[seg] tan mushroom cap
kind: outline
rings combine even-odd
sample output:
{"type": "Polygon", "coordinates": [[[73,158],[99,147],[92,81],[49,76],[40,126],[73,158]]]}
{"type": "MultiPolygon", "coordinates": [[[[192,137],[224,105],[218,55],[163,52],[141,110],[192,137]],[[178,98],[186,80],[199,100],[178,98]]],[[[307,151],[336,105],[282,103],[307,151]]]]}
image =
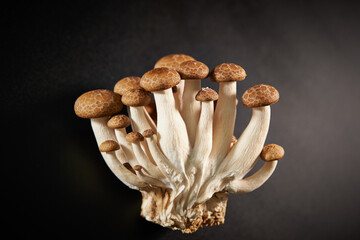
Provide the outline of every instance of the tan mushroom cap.
{"type": "Polygon", "coordinates": [[[280,145],[274,144],[270,144],[265,146],[264,146],[260,155],[261,159],[262,159],[265,161],[270,161],[279,160],[283,157],[285,153],[284,149],[280,145]]]}
{"type": "Polygon", "coordinates": [[[144,106],[148,105],[151,101],[151,97],[150,97],[148,92],[143,89],[131,89],[124,94],[121,99],[123,103],[124,104],[128,106],[144,106]]]}
{"type": "Polygon", "coordinates": [[[114,87],[114,92],[119,94],[122,95],[123,95],[128,91],[132,89],[141,89],[140,84],[140,77],[132,76],[127,77],[123,78],[116,83],[114,87]]]}
{"type": "Polygon", "coordinates": [[[232,63],[222,63],[214,68],[211,72],[210,74],[210,78],[212,81],[219,82],[238,81],[243,81],[246,77],[246,73],[244,69],[240,66],[236,64],[232,63]]]}
{"type": "Polygon", "coordinates": [[[269,85],[264,84],[260,84],[252,87],[245,91],[242,97],[242,102],[244,106],[252,108],[255,107],[260,107],[270,105],[276,103],[279,99],[279,92],[273,87],[269,85]]]}
{"type": "Polygon", "coordinates": [[[182,79],[203,79],[207,78],[208,74],[209,74],[209,70],[208,66],[201,62],[195,60],[191,60],[189,61],[188,61],[181,63],[179,69],[177,70],[179,73],[182,79]]]}
{"type": "Polygon", "coordinates": [[[142,135],[144,136],[142,137],[148,138],[154,135],[155,133],[156,132],[152,129],[148,129],[144,131],[142,135]]]}
{"type": "Polygon", "coordinates": [[[124,162],[126,163],[123,163],[124,168],[125,167],[134,174],[136,175],[136,173],[129,163],[128,162],[124,162]]]}
{"type": "Polygon", "coordinates": [[[109,90],[103,89],[98,89],[100,90],[95,90],[87,92],[81,95],[75,102],[74,106],[74,110],[76,115],[82,118],[96,118],[110,116],[115,114],[121,111],[123,106],[120,95],[109,90]]]}
{"type": "Polygon", "coordinates": [[[194,58],[188,55],[184,54],[172,54],[163,57],[157,61],[154,67],[155,68],[159,68],[164,67],[172,69],[177,71],[179,68],[181,63],[191,60],[195,60],[194,58]]]}
{"type": "Polygon", "coordinates": [[[108,140],[101,143],[101,145],[99,147],[100,152],[108,152],[115,151],[120,149],[120,147],[118,143],[112,140],[108,140]]]}
{"type": "Polygon", "coordinates": [[[140,81],[140,86],[146,90],[146,91],[150,91],[150,92],[163,90],[171,88],[177,85],[181,80],[181,78],[178,72],[172,69],[166,68],[156,68],[149,71],[143,75],[140,81]]]}
{"type": "Polygon", "coordinates": [[[203,88],[196,94],[195,99],[198,101],[216,101],[218,99],[218,95],[217,92],[209,88],[203,88]]]}
{"type": "Polygon", "coordinates": [[[131,122],[130,118],[128,116],[121,114],[120,114],[112,116],[108,121],[107,124],[108,127],[113,129],[118,128],[125,128],[130,126],[131,122]]]}
{"type": "Polygon", "coordinates": [[[144,139],[143,135],[141,133],[137,132],[131,132],[126,135],[126,140],[131,143],[135,143],[139,141],[143,141],[144,139]]]}

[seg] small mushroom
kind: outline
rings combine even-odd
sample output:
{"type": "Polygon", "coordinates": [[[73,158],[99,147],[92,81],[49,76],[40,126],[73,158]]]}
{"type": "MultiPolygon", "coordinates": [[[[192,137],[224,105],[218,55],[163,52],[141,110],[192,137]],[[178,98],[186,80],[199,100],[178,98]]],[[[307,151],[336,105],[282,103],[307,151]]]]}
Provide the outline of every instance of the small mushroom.
{"type": "Polygon", "coordinates": [[[206,79],[209,73],[209,69],[204,63],[194,60],[190,60],[192,61],[187,61],[180,64],[178,71],[181,77],[185,82],[184,90],[182,100],[184,106],[181,110],[181,114],[183,118],[187,128],[190,143],[191,147],[193,147],[195,139],[196,130],[199,119],[200,113],[200,102],[195,100],[195,96],[201,89],[201,79],[206,79]]]}
{"type": "MultiPolygon", "coordinates": [[[[186,61],[195,60],[194,58],[188,55],[184,54],[172,54],[165,56],[158,60],[155,65],[154,68],[159,68],[164,67],[178,71],[181,63],[186,61]]],[[[174,93],[174,97],[176,108],[180,111],[181,111],[183,104],[182,102],[184,89],[184,85],[185,81],[181,80],[177,85],[172,88],[175,89],[174,93]]]]}
{"type": "Polygon", "coordinates": [[[178,84],[181,79],[179,74],[174,70],[166,68],[156,68],[149,71],[143,75],[140,82],[140,86],[146,90],[146,91],[153,92],[157,108],[157,132],[158,142],[163,153],[175,167],[185,173],[184,166],[190,152],[190,146],[186,126],[178,110],[175,106],[175,100],[172,91],[172,87],[178,84]]]}
{"type": "Polygon", "coordinates": [[[244,179],[237,178],[230,182],[226,189],[227,191],[235,193],[247,193],[253,191],[263,185],[270,177],[274,171],[277,165],[279,160],[284,157],[284,149],[280,145],[274,144],[271,144],[264,146],[261,152],[260,156],[265,162],[263,166],[254,174],[244,179]]]}

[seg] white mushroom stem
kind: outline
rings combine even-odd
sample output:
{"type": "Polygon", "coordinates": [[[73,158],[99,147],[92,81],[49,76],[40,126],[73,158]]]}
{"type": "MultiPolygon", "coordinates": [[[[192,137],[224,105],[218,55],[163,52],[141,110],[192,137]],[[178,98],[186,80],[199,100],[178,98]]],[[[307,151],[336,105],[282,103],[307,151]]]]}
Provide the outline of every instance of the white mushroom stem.
{"type": "MultiPolygon", "coordinates": [[[[152,129],[155,128],[155,133],[156,131],[156,127],[154,127],[154,122],[149,122],[147,117],[146,116],[147,111],[146,110],[143,106],[136,107],[131,105],[130,109],[132,126],[133,131],[140,132],[142,132],[148,129],[152,129]]],[[[150,161],[154,164],[156,164],[153,158],[150,153],[146,142],[142,142],[141,144],[146,154],[150,161]]],[[[151,119],[150,115],[149,118],[151,119]]]]}
{"type": "Polygon", "coordinates": [[[219,82],[219,97],[217,102],[215,111],[214,115],[213,142],[212,146],[213,146],[209,159],[211,164],[210,169],[211,174],[213,174],[220,160],[224,159],[231,144],[231,140],[233,135],[235,122],[236,112],[236,81],[229,82],[219,82]]]}
{"type": "Polygon", "coordinates": [[[186,172],[191,182],[191,187],[189,191],[187,206],[192,206],[195,202],[201,185],[204,172],[208,171],[207,164],[208,164],[207,160],[211,151],[212,147],[213,123],[214,103],[212,100],[207,102],[201,102],[201,112],[198,124],[196,133],[196,137],[194,147],[189,162],[187,163],[188,167],[187,168],[189,172],[186,172]]]}
{"type": "Polygon", "coordinates": [[[148,185],[137,176],[130,171],[122,164],[120,162],[117,158],[117,157],[114,151],[110,152],[103,152],[101,153],[106,163],[110,169],[118,178],[120,180],[126,185],[132,189],[136,189],[148,187],[148,185]]]}
{"type": "Polygon", "coordinates": [[[176,86],[177,88],[176,92],[173,93],[175,102],[175,106],[177,110],[181,112],[181,111],[183,107],[183,94],[184,90],[185,80],[181,80],[179,84],[176,86]]]}
{"type": "Polygon", "coordinates": [[[185,81],[185,85],[184,89],[183,98],[182,96],[183,107],[181,110],[181,114],[186,126],[190,144],[191,147],[193,147],[195,140],[197,125],[199,120],[200,112],[200,102],[196,101],[195,97],[198,92],[201,88],[201,80],[199,79],[190,79],[185,81]]]}
{"type": "Polygon", "coordinates": [[[154,92],[154,96],[157,108],[157,132],[158,142],[162,151],[169,161],[180,171],[185,172],[184,165],[189,155],[190,151],[190,146],[185,123],[184,122],[179,112],[176,108],[172,90],[171,88],[168,89],[154,92]]]}
{"type": "Polygon", "coordinates": [[[115,133],[117,141],[118,142],[126,157],[128,163],[133,167],[139,164],[134,155],[133,152],[131,143],[128,142],[125,138],[127,134],[125,127],[120,129],[115,129],[115,133]]]}
{"type": "MultiPolygon", "coordinates": [[[[117,157],[122,156],[125,158],[125,155],[118,154],[116,153],[122,153],[118,151],[106,153],[101,153],[106,163],[111,170],[122,182],[128,186],[133,189],[137,189],[142,188],[148,186],[144,182],[140,180],[137,176],[130,172],[121,162],[117,157]]],[[[110,140],[116,141],[116,137],[113,129],[108,128],[107,125],[108,117],[101,118],[91,118],[91,125],[98,145],[99,147],[103,141],[110,140]]]]}
{"type": "Polygon", "coordinates": [[[226,183],[232,177],[241,178],[251,170],[260,154],[267,136],[270,120],[270,106],[265,106],[252,109],[252,116],[248,125],[238,140],[234,145],[224,160],[219,164],[213,178],[208,179],[200,191],[198,202],[202,202],[205,201],[211,197],[214,192],[221,191],[226,183]]]}
{"type": "Polygon", "coordinates": [[[143,172],[145,170],[142,167],[138,166],[138,168],[134,168],[137,170],[135,170],[137,174],[140,179],[154,187],[157,187],[166,188],[166,185],[161,181],[157,179],[147,175],[143,172]]]}
{"type": "Polygon", "coordinates": [[[138,142],[132,143],[132,146],[134,154],[136,158],[140,165],[146,169],[152,177],[159,179],[164,179],[164,176],[159,169],[159,168],[152,163],[151,163],[149,159],[146,155],[141,147],[139,140],[138,142]]]}
{"type": "Polygon", "coordinates": [[[230,182],[228,186],[226,188],[227,191],[234,193],[246,193],[251,192],[263,185],[270,177],[274,171],[277,165],[278,161],[277,160],[269,162],[265,162],[264,164],[257,172],[250,176],[244,179],[239,179],[237,178],[230,182]]]}
{"type": "Polygon", "coordinates": [[[155,124],[153,119],[151,117],[147,111],[145,107],[143,107],[143,109],[146,119],[148,123],[151,127],[151,128],[154,132],[158,131],[156,129],[156,124],[155,124]]]}
{"type": "Polygon", "coordinates": [[[175,190],[177,190],[181,189],[181,185],[184,186],[184,175],[172,165],[172,163],[166,158],[157,144],[155,139],[155,135],[153,135],[153,136],[145,138],[149,147],[150,152],[153,157],[155,160],[158,167],[162,173],[166,176],[167,180],[172,186],[175,190]]]}

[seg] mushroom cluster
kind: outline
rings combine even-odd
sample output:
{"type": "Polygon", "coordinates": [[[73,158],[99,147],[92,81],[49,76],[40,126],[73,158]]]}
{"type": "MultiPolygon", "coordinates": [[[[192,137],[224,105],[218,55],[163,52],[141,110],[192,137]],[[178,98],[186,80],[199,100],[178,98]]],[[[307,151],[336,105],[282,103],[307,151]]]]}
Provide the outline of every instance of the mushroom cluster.
{"type": "Polygon", "coordinates": [[[147,220],[175,230],[180,230],[184,233],[192,233],[200,227],[218,225],[224,223],[225,212],[229,193],[247,193],[259,188],[273,173],[279,160],[284,156],[284,148],[275,144],[264,145],[270,122],[270,105],[279,101],[279,93],[274,87],[264,84],[256,85],[246,90],[241,99],[243,105],[252,109],[252,117],[239,139],[234,138],[234,130],[237,105],[236,90],[237,81],[243,81],[246,76],[245,70],[240,66],[233,63],[223,63],[217,66],[210,72],[206,65],[185,54],[173,54],[164,57],[157,61],[154,68],[139,77],[132,76],[123,78],[116,83],[113,90],[99,89],[84,93],[75,102],[74,109],[77,116],[89,119],[101,154],[111,171],[125,184],[132,189],[139,190],[142,195],[141,215],[147,220]],[[219,83],[219,93],[209,88],[201,88],[201,80],[208,78],[219,83]],[[264,160],[264,165],[251,176],[246,176],[254,166],[259,157],[264,160]],[[119,114],[126,104],[127,115],[119,114]]]}

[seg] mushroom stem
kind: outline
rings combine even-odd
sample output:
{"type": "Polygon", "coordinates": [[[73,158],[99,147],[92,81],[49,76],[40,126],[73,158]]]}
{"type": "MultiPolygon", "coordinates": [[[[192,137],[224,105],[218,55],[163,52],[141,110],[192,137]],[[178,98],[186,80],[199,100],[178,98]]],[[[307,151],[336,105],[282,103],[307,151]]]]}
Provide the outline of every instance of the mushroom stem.
{"type": "Polygon", "coordinates": [[[137,174],[140,179],[154,187],[166,188],[166,185],[161,181],[153,177],[147,175],[142,171],[145,171],[142,166],[138,165],[137,164],[134,168],[137,174]]]}
{"type": "MultiPolygon", "coordinates": [[[[140,132],[142,132],[146,130],[151,128],[152,130],[154,127],[156,132],[156,128],[153,122],[152,123],[148,121],[148,119],[146,115],[146,109],[142,106],[131,106],[130,109],[131,116],[132,126],[133,131],[140,132]]],[[[141,144],[148,158],[152,163],[156,165],[156,164],[153,158],[150,153],[146,142],[142,141],[141,144]]],[[[149,115],[149,119],[151,119],[150,117],[149,115]]]]}
{"type": "Polygon", "coordinates": [[[189,165],[187,168],[189,172],[187,174],[191,182],[190,185],[191,186],[187,200],[187,206],[190,207],[195,203],[200,187],[202,183],[202,179],[205,171],[207,171],[208,158],[211,151],[212,145],[213,121],[214,105],[214,101],[208,101],[206,102],[201,102],[201,112],[197,128],[195,142],[192,154],[191,153],[190,159],[187,165],[189,165]]]}
{"type": "Polygon", "coordinates": [[[154,92],[154,96],[157,108],[157,132],[158,142],[163,153],[176,168],[181,171],[185,173],[184,165],[189,155],[190,150],[190,146],[185,124],[179,112],[175,107],[175,103],[171,87],[168,89],[154,92]]]}
{"type": "Polygon", "coordinates": [[[177,110],[181,112],[183,107],[183,96],[184,90],[185,80],[181,80],[179,84],[175,87],[177,88],[176,92],[173,93],[175,102],[175,106],[177,110]]]}
{"type": "Polygon", "coordinates": [[[238,178],[237,178],[230,182],[228,186],[226,188],[227,191],[234,193],[246,193],[251,192],[263,185],[270,177],[274,171],[277,165],[278,161],[277,160],[269,162],[265,162],[264,164],[257,172],[250,176],[244,179],[238,178]]]}
{"type": "Polygon", "coordinates": [[[175,190],[179,190],[179,185],[184,185],[184,175],[172,165],[172,164],[164,155],[157,144],[155,139],[155,135],[153,135],[149,137],[145,137],[146,140],[151,154],[155,160],[157,165],[160,170],[167,178],[170,184],[174,186],[175,190]]]}
{"type": "Polygon", "coordinates": [[[196,130],[200,115],[200,102],[195,100],[195,97],[198,92],[201,88],[201,80],[199,79],[189,79],[191,80],[186,80],[184,90],[183,96],[182,98],[183,106],[181,110],[181,115],[184,120],[186,126],[190,144],[191,147],[193,147],[195,140],[196,130]]]}
{"type": "Polygon", "coordinates": [[[109,117],[102,117],[98,118],[91,118],[91,124],[97,143],[99,147],[101,143],[107,140],[112,140],[116,141],[116,138],[114,130],[108,127],[107,124],[109,117]]]}
{"type": "Polygon", "coordinates": [[[231,81],[227,82],[219,82],[219,97],[216,106],[214,115],[213,142],[213,147],[209,158],[210,160],[211,167],[209,172],[213,174],[216,169],[216,166],[219,164],[218,161],[224,159],[231,144],[234,129],[236,113],[236,81],[231,81]]]}
{"type": "Polygon", "coordinates": [[[259,156],[267,136],[270,120],[270,106],[266,106],[262,107],[252,108],[252,116],[248,125],[238,140],[234,145],[224,160],[215,167],[216,171],[213,178],[208,178],[200,191],[198,201],[201,202],[205,201],[211,197],[214,192],[221,191],[230,179],[231,177],[242,178],[249,172],[256,162],[257,157],[259,156]]]}
{"type": "Polygon", "coordinates": [[[139,164],[134,155],[133,152],[131,144],[127,140],[126,142],[126,137],[127,133],[125,128],[121,128],[119,129],[115,129],[115,134],[117,141],[121,147],[127,159],[127,161],[131,166],[132,167],[139,164]]]}
{"type": "Polygon", "coordinates": [[[106,163],[112,172],[126,185],[132,189],[136,189],[148,187],[148,185],[143,181],[139,179],[139,177],[134,174],[130,171],[122,164],[120,162],[117,158],[117,157],[114,151],[110,152],[103,152],[101,153],[106,163]]]}
{"type": "Polygon", "coordinates": [[[142,165],[149,173],[152,177],[159,179],[164,179],[164,176],[158,168],[152,163],[150,161],[141,147],[140,142],[133,142],[132,145],[134,154],[136,158],[140,165],[142,165]]]}

